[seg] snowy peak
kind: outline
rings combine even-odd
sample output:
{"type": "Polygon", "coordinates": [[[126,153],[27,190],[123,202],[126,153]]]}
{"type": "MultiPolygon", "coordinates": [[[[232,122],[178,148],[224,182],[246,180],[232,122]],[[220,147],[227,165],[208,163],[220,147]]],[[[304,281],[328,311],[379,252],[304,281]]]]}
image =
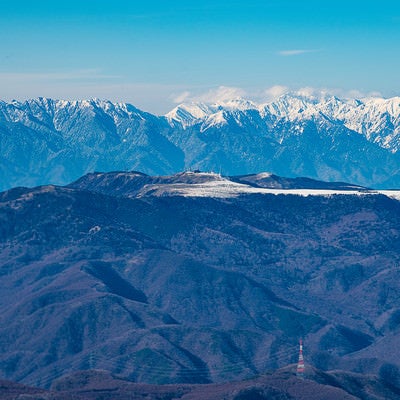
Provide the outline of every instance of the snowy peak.
{"type": "Polygon", "coordinates": [[[199,124],[201,133],[211,128],[234,124],[247,128],[246,124],[261,120],[267,125],[271,120],[277,125],[283,121],[300,124],[311,120],[338,126],[344,126],[349,129],[363,135],[370,141],[394,153],[400,150],[400,97],[389,98],[341,99],[335,96],[323,94],[319,97],[296,94],[286,94],[271,102],[260,104],[242,99],[235,99],[218,103],[195,103],[181,104],[165,116],[172,126],[184,129],[199,124]],[[246,118],[252,113],[251,118],[246,118]],[[253,113],[257,114],[255,119],[253,113]]]}
{"type": "Polygon", "coordinates": [[[216,110],[209,105],[202,103],[191,103],[187,104],[181,104],[165,115],[168,121],[171,125],[180,124],[184,128],[194,125],[201,121],[209,115],[214,113],[216,110]]]}
{"type": "Polygon", "coordinates": [[[312,97],[296,94],[287,94],[269,103],[259,104],[239,98],[210,103],[201,102],[181,104],[165,116],[157,116],[141,111],[132,105],[97,99],[73,101],[41,98],[24,101],[0,102],[0,190],[18,186],[35,186],[41,184],[66,184],[87,173],[95,171],[138,170],[151,175],[168,175],[184,170],[198,170],[219,171],[226,175],[252,174],[256,171],[266,170],[282,176],[303,176],[326,181],[346,181],[377,188],[400,188],[400,98],[387,99],[373,98],[358,100],[341,99],[331,96],[312,97]]]}
{"type": "Polygon", "coordinates": [[[56,125],[59,118],[67,114],[70,118],[84,114],[91,115],[102,114],[112,116],[115,120],[119,118],[138,119],[144,119],[147,117],[152,117],[152,115],[144,112],[129,104],[125,103],[114,103],[110,101],[97,99],[83,100],[56,100],[40,97],[35,99],[30,99],[22,102],[14,101],[10,103],[0,102],[0,115],[9,121],[16,122],[22,122],[27,125],[30,121],[38,123],[51,121],[56,125]]]}
{"type": "Polygon", "coordinates": [[[189,103],[182,103],[169,112],[165,116],[171,125],[179,124],[184,128],[199,124],[206,122],[203,130],[209,127],[228,123],[227,122],[223,114],[226,112],[231,113],[233,112],[244,111],[252,109],[257,109],[258,107],[254,102],[240,98],[214,103],[197,103],[193,102],[189,103]]]}
{"type": "Polygon", "coordinates": [[[317,113],[316,106],[318,103],[314,98],[303,96],[286,94],[280,97],[276,100],[259,106],[260,110],[264,111],[265,114],[269,113],[278,117],[285,118],[290,120],[294,120],[308,116],[308,117],[316,113],[317,113]]]}

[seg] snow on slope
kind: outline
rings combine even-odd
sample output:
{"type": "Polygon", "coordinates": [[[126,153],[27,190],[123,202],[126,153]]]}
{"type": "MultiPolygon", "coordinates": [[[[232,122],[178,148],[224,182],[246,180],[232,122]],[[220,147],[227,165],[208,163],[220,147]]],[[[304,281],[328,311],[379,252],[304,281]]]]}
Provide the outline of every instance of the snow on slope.
{"type": "Polygon", "coordinates": [[[69,116],[70,118],[78,113],[87,113],[92,116],[101,109],[105,114],[112,116],[115,122],[120,118],[135,118],[143,120],[147,113],[141,111],[132,105],[124,103],[113,103],[107,100],[94,99],[88,100],[75,100],[71,101],[63,100],[56,100],[39,97],[41,98],[27,100],[23,102],[13,101],[8,104],[4,102],[0,102],[0,116],[7,121],[24,123],[29,126],[31,122],[30,117],[36,118],[38,122],[48,122],[56,128],[60,126],[64,121],[65,116],[69,116]]]}
{"type": "Polygon", "coordinates": [[[310,98],[302,96],[284,95],[275,102],[264,105],[264,112],[268,112],[280,118],[284,118],[290,121],[315,118],[324,118],[336,123],[341,124],[354,131],[364,135],[370,140],[386,148],[390,148],[394,152],[398,151],[400,147],[400,97],[395,97],[390,99],[376,98],[368,98],[360,100],[343,100],[333,96],[319,99],[310,98]]]}
{"type": "MultiPolygon", "coordinates": [[[[234,182],[229,179],[217,174],[203,173],[197,173],[185,172],[186,175],[194,174],[198,177],[201,176],[207,180],[201,183],[158,183],[145,185],[141,191],[138,197],[143,197],[149,195],[160,197],[167,196],[201,197],[222,198],[229,198],[249,194],[261,194],[311,196],[353,195],[361,196],[382,194],[400,201],[400,191],[385,191],[363,190],[339,190],[317,189],[281,189],[261,188],[255,187],[245,184],[234,182]]],[[[269,176],[266,172],[261,176],[269,176]]]]}
{"type": "Polygon", "coordinates": [[[323,119],[348,128],[365,136],[369,140],[376,143],[382,147],[389,149],[393,152],[397,152],[400,148],[400,97],[394,97],[389,99],[379,98],[367,98],[359,100],[349,99],[340,99],[334,96],[323,96],[319,98],[294,94],[286,94],[271,102],[260,104],[242,99],[210,104],[202,103],[196,103],[180,104],[165,116],[170,124],[179,124],[185,129],[193,125],[202,124],[201,131],[227,124],[226,114],[231,114],[240,125],[240,115],[250,110],[255,110],[263,120],[283,120],[294,122],[315,119],[323,119]]]}
{"type": "Polygon", "coordinates": [[[272,102],[261,104],[235,97],[214,103],[195,103],[181,104],[165,116],[160,117],[142,111],[129,104],[119,103],[96,99],[76,101],[56,100],[41,98],[24,101],[0,102],[0,191],[17,186],[34,186],[44,184],[66,184],[89,172],[98,171],[136,170],[153,175],[173,174],[186,169],[213,170],[221,171],[226,175],[250,174],[266,169],[281,176],[304,176],[325,181],[343,181],[376,188],[400,188],[400,98],[384,99],[343,100],[332,96],[314,97],[286,94],[272,102]]]}
{"type": "Polygon", "coordinates": [[[180,104],[168,113],[165,116],[171,125],[178,124],[185,128],[204,122],[206,126],[220,125],[226,123],[224,116],[224,112],[244,111],[258,108],[257,104],[251,101],[243,99],[234,99],[216,103],[197,103],[193,102],[180,104]]]}

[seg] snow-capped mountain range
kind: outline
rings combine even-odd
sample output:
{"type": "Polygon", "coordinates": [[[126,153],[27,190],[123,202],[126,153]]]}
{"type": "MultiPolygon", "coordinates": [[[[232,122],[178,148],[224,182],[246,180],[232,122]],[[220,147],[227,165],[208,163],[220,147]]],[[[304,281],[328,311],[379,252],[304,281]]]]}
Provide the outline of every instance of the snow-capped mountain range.
{"type": "Polygon", "coordinates": [[[360,100],[345,100],[330,96],[315,97],[286,94],[271,102],[262,104],[239,98],[217,103],[193,103],[181,104],[164,116],[157,116],[140,110],[129,104],[98,100],[69,101],[41,98],[24,101],[0,102],[0,190],[22,185],[29,186],[52,183],[65,184],[90,171],[137,170],[152,174],[169,174],[192,169],[219,172],[227,176],[267,171],[284,176],[304,176],[327,181],[345,181],[376,188],[400,188],[400,98],[371,98],[360,100]]]}
{"type": "Polygon", "coordinates": [[[181,104],[166,115],[170,124],[177,123],[185,128],[198,124],[202,125],[201,130],[205,130],[213,126],[220,126],[228,123],[231,116],[239,126],[245,124],[243,116],[252,111],[256,112],[263,121],[275,120],[273,121],[284,120],[294,123],[306,120],[320,119],[343,125],[347,128],[363,135],[369,140],[396,153],[400,148],[400,96],[388,99],[380,98],[369,98],[362,100],[342,100],[334,96],[319,98],[289,94],[280,97],[277,101],[261,104],[241,99],[237,99],[213,104],[197,103],[181,104]]]}

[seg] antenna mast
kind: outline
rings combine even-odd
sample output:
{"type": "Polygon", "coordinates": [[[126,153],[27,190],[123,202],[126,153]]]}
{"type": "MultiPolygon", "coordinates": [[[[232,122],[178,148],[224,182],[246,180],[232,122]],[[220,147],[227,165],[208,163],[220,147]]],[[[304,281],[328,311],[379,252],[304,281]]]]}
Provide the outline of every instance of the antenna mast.
{"type": "Polygon", "coordinates": [[[296,374],[299,378],[304,379],[305,365],[304,366],[303,351],[303,343],[302,339],[300,339],[299,346],[299,356],[298,361],[296,374]]]}

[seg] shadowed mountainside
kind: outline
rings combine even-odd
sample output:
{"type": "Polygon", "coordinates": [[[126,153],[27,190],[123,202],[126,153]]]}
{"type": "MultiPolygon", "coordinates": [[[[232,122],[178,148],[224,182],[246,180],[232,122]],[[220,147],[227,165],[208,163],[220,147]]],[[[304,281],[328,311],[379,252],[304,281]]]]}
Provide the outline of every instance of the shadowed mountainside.
{"type": "Polygon", "coordinates": [[[298,379],[289,368],[270,374],[266,374],[251,380],[213,384],[197,385],[193,384],[165,385],[153,385],[133,383],[111,375],[103,371],[81,371],[61,378],[55,381],[49,391],[20,385],[5,381],[0,381],[0,394],[3,400],[25,399],[48,400],[64,400],[72,398],[78,400],[132,400],[136,399],[159,400],[181,399],[186,400],[320,400],[370,400],[387,400],[400,398],[400,390],[374,377],[340,371],[325,373],[308,367],[307,380],[298,379]]]}
{"type": "Polygon", "coordinates": [[[306,362],[324,370],[339,368],[366,373],[377,373],[386,364],[396,366],[400,353],[394,345],[400,328],[398,296],[400,247],[400,201],[350,185],[338,184],[340,192],[291,194],[262,192],[267,187],[283,181],[289,187],[300,182],[264,175],[230,178],[210,174],[190,173],[166,177],[151,177],[136,173],[97,174],[87,176],[67,187],[44,186],[32,189],[18,188],[0,194],[0,367],[3,378],[47,387],[58,377],[70,371],[100,368],[138,382],[165,383],[210,383],[244,378],[296,362],[298,337],[304,337],[306,362]],[[250,186],[241,184],[242,180],[259,183],[250,186]],[[215,196],[203,195],[211,187],[215,196]]]}

